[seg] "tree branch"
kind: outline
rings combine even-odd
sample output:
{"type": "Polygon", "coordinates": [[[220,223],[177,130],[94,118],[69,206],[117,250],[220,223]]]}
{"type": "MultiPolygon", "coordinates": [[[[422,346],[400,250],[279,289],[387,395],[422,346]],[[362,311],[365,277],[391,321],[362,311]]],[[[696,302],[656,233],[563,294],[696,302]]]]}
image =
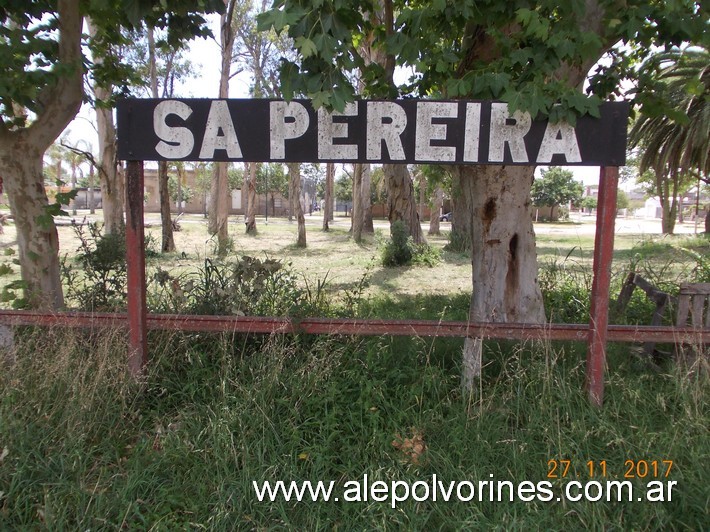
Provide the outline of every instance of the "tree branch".
{"type": "Polygon", "coordinates": [[[57,16],[59,23],[59,60],[54,70],[67,71],[58,75],[55,83],[43,90],[38,99],[47,103],[39,113],[36,120],[26,130],[27,138],[43,150],[49,147],[79,111],[83,96],[83,58],[81,48],[81,41],[83,18],[79,9],[79,0],[58,0],[57,16]]]}

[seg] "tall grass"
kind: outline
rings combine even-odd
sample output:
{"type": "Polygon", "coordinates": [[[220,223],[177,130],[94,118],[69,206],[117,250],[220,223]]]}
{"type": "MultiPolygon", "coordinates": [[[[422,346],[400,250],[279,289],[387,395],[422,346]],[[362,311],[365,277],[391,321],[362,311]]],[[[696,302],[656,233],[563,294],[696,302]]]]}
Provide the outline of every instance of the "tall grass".
{"type": "Polygon", "coordinates": [[[125,373],[125,344],[120,331],[73,332],[47,329],[21,333],[14,361],[0,376],[0,493],[0,529],[104,530],[131,529],[171,530],[176,529],[244,530],[333,528],[345,530],[380,529],[700,529],[706,524],[708,505],[707,381],[678,374],[670,366],[662,374],[638,373],[621,350],[612,354],[604,409],[590,408],[583,391],[584,355],[580,347],[551,344],[492,344],[487,347],[485,376],[474,396],[462,396],[459,387],[459,342],[414,338],[248,337],[228,335],[153,333],[150,370],[143,382],[132,382],[125,373]],[[405,502],[394,509],[382,502],[258,502],[252,488],[252,480],[361,480],[364,474],[375,480],[458,480],[546,480],[549,459],[569,458],[578,480],[587,480],[586,461],[607,460],[610,478],[620,479],[626,459],[675,460],[671,478],[678,482],[671,503],[405,502]],[[419,434],[427,448],[416,461],[393,445],[393,441],[419,434]]]}

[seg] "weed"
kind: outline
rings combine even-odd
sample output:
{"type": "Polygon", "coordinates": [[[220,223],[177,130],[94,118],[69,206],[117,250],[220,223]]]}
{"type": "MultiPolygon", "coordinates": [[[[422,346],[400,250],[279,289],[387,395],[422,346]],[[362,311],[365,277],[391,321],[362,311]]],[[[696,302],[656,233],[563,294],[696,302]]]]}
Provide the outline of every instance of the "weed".
{"type": "Polygon", "coordinates": [[[66,299],[82,310],[97,311],[114,311],[125,308],[127,282],[125,235],[122,233],[102,234],[102,226],[96,222],[85,224],[73,224],[73,230],[80,243],[75,258],[71,261],[65,254],[61,264],[61,269],[66,299]],[[72,262],[80,267],[73,267],[72,262]]]}
{"type": "Polygon", "coordinates": [[[441,254],[439,250],[432,247],[427,244],[414,244],[414,243],[404,223],[400,219],[391,225],[391,234],[390,239],[382,244],[381,249],[381,256],[382,266],[389,267],[403,266],[412,263],[432,267],[441,261],[441,254]]]}

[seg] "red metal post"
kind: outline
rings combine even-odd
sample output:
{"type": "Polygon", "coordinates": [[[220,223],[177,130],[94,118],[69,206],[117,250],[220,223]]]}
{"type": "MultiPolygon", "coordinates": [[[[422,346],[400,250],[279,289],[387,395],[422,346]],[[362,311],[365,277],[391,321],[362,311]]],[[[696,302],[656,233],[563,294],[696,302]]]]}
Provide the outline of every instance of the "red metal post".
{"type": "Polygon", "coordinates": [[[128,362],[129,372],[135,377],[142,376],[147,362],[147,332],[146,319],[147,315],[146,296],[145,267],[144,208],[144,166],[142,161],[129,161],[127,164],[126,181],[126,247],[127,273],[127,303],[129,335],[129,345],[128,362]]]}
{"type": "Polygon", "coordinates": [[[591,306],[586,366],[586,389],[590,400],[593,405],[600,407],[603,403],[608,317],[610,281],[613,251],[618,181],[618,167],[601,167],[596,228],[593,262],[593,278],[591,298],[591,306]]]}

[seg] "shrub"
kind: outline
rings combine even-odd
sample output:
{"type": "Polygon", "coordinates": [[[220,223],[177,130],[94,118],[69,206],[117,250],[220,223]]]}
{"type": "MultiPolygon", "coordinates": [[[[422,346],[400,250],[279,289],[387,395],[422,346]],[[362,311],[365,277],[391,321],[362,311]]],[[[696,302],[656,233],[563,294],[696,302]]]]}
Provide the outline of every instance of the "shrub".
{"type": "Polygon", "coordinates": [[[80,242],[75,261],[79,266],[78,270],[71,265],[65,255],[61,265],[66,299],[82,310],[93,311],[115,311],[125,307],[127,288],[126,257],[125,236],[123,232],[112,234],[102,234],[102,226],[97,223],[90,223],[85,226],[81,224],[73,224],[74,232],[80,242]]]}
{"type": "Polygon", "coordinates": [[[394,267],[409,264],[413,256],[413,243],[406,226],[400,219],[391,224],[391,236],[382,249],[382,264],[386,267],[394,267]]]}
{"type": "Polygon", "coordinates": [[[390,240],[386,242],[382,248],[382,264],[386,267],[393,267],[406,265],[412,263],[419,265],[433,266],[441,260],[440,251],[426,244],[415,244],[412,239],[404,223],[400,219],[391,225],[391,235],[390,240]]]}

